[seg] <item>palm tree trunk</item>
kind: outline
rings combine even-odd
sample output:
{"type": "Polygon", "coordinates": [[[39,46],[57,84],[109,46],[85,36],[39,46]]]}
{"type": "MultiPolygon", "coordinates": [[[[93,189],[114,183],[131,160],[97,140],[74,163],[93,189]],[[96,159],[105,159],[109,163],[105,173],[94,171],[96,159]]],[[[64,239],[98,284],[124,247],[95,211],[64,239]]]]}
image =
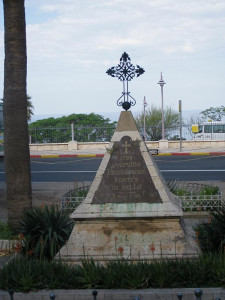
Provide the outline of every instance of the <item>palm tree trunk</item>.
{"type": "Polygon", "coordinates": [[[23,210],[32,206],[31,189],[30,160],[27,115],[27,96],[26,85],[27,67],[26,44],[26,34],[25,13],[24,0],[3,0],[4,10],[5,40],[5,58],[4,81],[4,101],[3,105],[4,119],[4,148],[7,195],[8,218],[10,224],[15,229],[21,217],[23,210]]]}

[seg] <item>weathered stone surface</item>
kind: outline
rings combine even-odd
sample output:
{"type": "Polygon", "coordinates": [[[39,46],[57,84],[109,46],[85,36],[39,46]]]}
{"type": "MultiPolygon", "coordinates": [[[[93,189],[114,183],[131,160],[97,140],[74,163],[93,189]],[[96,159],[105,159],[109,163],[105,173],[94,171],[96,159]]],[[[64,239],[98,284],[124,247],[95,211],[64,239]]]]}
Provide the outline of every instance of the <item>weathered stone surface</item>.
{"type": "Polygon", "coordinates": [[[116,129],[107,152],[104,157],[86,198],[82,204],[75,210],[71,217],[75,220],[101,218],[135,218],[157,217],[180,216],[183,214],[179,200],[169,191],[163,178],[140,135],[130,111],[126,112],[122,112],[116,129]],[[135,186],[129,182],[134,180],[135,186]],[[144,190],[139,189],[141,184],[144,190]],[[124,128],[124,123],[127,126],[124,128]],[[126,184],[121,181],[126,181],[126,184]]]}
{"type": "Polygon", "coordinates": [[[78,262],[83,258],[92,258],[96,261],[104,262],[109,260],[123,258],[133,260],[148,260],[164,258],[170,258],[190,256],[196,255],[196,249],[189,247],[180,223],[180,218],[150,218],[146,220],[134,219],[128,220],[89,220],[77,221],[69,242],[62,250],[60,254],[64,261],[78,262]]]}
{"type": "Polygon", "coordinates": [[[124,132],[126,130],[133,131],[137,131],[137,127],[131,112],[129,111],[122,111],[119,118],[118,123],[116,130],[118,132],[124,132]]]}
{"type": "Polygon", "coordinates": [[[111,203],[142,203],[146,202],[151,203],[163,203],[153,182],[146,164],[145,163],[140,148],[140,141],[137,140],[133,141],[129,136],[125,136],[118,142],[114,142],[113,148],[111,150],[111,155],[106,169],[103,176],[100,184],[93,198],[92,204],[111,203]]]}
{"type": "Polygon", "coordinates": [[[157,258],[168,257],[197,256],[196,246],[186,234],[181,225],[182,209],[180,202],[169,190],[167,186],[138,131],[131,112],[122,112],[115,132],[113,136],[108,150],[104,157],[86,198],[82,203],[73,213],[71,217],[75,220],[75,226],[67,244],[60,250],[60,258],[65,261],[79,263],[84,257],[88,258],[92,257],[97,261],[102,262],[122,257],[133,260],[151,260],[157,258]]]}

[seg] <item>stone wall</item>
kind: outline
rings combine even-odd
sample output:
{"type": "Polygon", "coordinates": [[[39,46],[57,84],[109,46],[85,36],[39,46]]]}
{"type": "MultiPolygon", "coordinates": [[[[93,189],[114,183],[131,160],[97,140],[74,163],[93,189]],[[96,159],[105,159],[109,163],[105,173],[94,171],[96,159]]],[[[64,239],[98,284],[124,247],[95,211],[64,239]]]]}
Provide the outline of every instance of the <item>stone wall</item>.
{"type": "MultiPolygon", "coordinates": [[[[42,151],[71,150],[105,150],[109,146],[109,142],[70,142],[68,143],[61,143],[39,144],[30,144],[30,151],[42,151]]],[[[210,141],[182,141],[182,147],[185,149],[199,149],[199,150],[207,148],[225,148],[225,141],[217,141],[214,140],[210,141]]],[[[147,141],[146,144],[148,148],[153,149],[163,149],[161,150],[169,149],[167,150],[174,149],[180,149],[180,141],[170,141],[164,140],[166,141],[147,141]]]]}

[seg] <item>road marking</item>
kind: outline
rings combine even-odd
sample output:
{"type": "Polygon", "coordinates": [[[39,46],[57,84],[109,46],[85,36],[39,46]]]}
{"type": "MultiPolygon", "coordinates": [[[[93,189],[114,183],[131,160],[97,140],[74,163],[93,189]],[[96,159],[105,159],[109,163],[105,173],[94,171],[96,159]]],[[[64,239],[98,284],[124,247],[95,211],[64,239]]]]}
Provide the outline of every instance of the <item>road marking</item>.
{"type": "Polygon", "coordinates": [[[31,171],[31,173],[95,173],[98,171],[31,171]]]}
{"type": "Polygon", "coordinates": [[[50,165],[65,164],[72,163],[76,164],[74,163],[79,163],[84,161],[88,161],[88,162],[92,160],[99,160],[102,158],[100,157],[93,157],[89,158],[85,158],[77,160],[77,159],[72,160],[68,160],[58,161],[50,162],[42,160],[36,160],[32,159],[31,163],[43,164],[50,165]]]}
{"type": "MultiPolygon", "coordinates": [[[[159,170],[162,172],[225,172],[225,169],[217,170],[206,170],[202,169],[204,170],[159,170]]],[[[90,171],[86,170],[88,171],[31,171],[31,173],[97,173],[97,171],[90,171]]],[[[0,170],[0,174],[5,174],[5,172],[1,172],[0,170]]]]}
{"type": "Polygon", "coordinates": [[[225,172],[225,168],[224,170],[206,170],[202,169],[204,170],[159,170],[162,172],[225,172]]]}
{"type": "MultiPolygon", "coordinates": [[[[32,175],[34,173],[97,173],[97,171],[31,171],[32,175]]],[[[5,172],[0,172],[0,174],[5,174],[5,172]]]]}

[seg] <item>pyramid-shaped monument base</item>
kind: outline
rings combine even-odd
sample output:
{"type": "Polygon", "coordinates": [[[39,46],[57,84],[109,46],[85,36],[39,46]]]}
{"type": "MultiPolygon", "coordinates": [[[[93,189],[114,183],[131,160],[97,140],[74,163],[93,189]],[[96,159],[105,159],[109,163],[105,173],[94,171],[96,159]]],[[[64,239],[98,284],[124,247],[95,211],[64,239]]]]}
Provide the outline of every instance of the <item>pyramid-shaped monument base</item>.
{"type": "Polygon", "coordinates": [[[71,217],[75,220],[75,226],[66,246],[61,249],[60,256],[63,261],[78,263],[85,258],[92,258],[96,261],[103,262],[119,258],[124,258],[134,260],[149,260],[166,257],[171,258],[197,255],[198,250],[190,238],[186,235],[182,222],[183,213],[180,202],[168,189],[162,177],[138,131],[131,112],[125,110],[121,115],[115,132],[87,196],[83,202],[73,213],[71,217]]]}

